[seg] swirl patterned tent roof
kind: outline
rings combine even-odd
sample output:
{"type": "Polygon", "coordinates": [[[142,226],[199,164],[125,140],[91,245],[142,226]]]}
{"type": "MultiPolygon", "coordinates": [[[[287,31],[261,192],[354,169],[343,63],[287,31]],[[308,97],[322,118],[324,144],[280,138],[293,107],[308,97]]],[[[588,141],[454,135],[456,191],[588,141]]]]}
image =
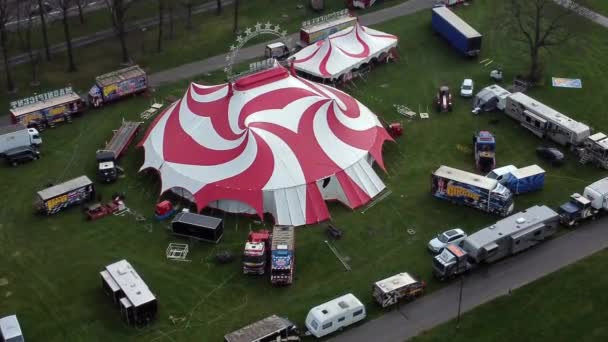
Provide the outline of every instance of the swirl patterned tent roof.
{"type": "Polygon", "coordinates": [[[335,33],[323,40],[319,41],[304,48],[294,55],[295,60],[294,63],[297,70],[319,77],[329,79],[337,79],[342,75],[370,61],[375,58],[379,58],[397,46],[398,40],[396,36],[388,34],[358,24],[335,33]]]}
{"type": "Polygon", "coordinates": [[[140,170],[152,168],[159,172],[162,183],[162,192],[177,188],[184,189],[200,209],[208,206],[235,213],[257,214],[262,218],[264,213],[272,214],[277,224],[286,225],[312,224],[330,218],[325,200],[337,200],[352,208],[363,205],[386,187],[371,167],[374,160],[384,169],[381,152],[384,140],[392,140],[375,115],[366,107],[350,96],[334,88],[318,84],[294,76],[278,64],[273,68],[243,77],[232,83],[210,86],[192,83],[182,98],[171,105],[154,121],[140,144],[145,150],[145,161],[140,170]]]}

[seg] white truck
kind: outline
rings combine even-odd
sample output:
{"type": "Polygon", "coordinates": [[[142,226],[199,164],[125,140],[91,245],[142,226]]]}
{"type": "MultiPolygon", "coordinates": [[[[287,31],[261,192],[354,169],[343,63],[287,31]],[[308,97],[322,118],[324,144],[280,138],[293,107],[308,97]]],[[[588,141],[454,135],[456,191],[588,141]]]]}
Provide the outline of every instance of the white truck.
{"type": "Polygon", "coordinates": [[[449,279],[466,272],[482,264],[489,264],[508,256],[521,252],[541,242],[556,233],[560,215],[546,206],[531,206],[526,210],[510,216],[467,237],[462,243],[462,247],[452,244],[448,245],[442,252],[433,258],[433,274],[440,280],[449,279]]]}
{"type": "Polygon", "coordinates": [[[15,148],[27,146],[32,146],[37,147],[42,144],[42,140],[38,131],[33,128],[27,128],[22,124],[14,124],[0,127],[0,155],[3,155],[5,152],[15,148]]]}
{"type": "Polygon", "coordinates": [[[568,202],[560,206],[559,211],[561,223],[566,226],[571,227],[578,225],[580,222],[590,218],[593,219],[608,210],[608,177],[597,181],[586,187],[582,195],[577,193],[573,194],[568,202]]]}

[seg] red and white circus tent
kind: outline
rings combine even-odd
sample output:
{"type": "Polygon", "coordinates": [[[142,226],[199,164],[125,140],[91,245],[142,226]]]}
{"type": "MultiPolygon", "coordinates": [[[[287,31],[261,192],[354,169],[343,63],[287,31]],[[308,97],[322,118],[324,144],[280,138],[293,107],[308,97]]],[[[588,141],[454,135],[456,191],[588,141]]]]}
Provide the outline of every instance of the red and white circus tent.
{"type": "Polygon", "coordinates": [[[241,78],[232,83],[210,86],[192,83],[183,97],[167,108],[153,123],[140,143],[145,149],[145,160],[140,170],[152,168],[158,171],[162,182],[161,191],[185,192],[200,210],[208,206],[234,213],[256,214],[263,218],[264,213],[272,214],[277,225],[303,225],[324,221],[330,217],[325,200],[337,200],[352,208],[363,206],[386,187],[371,166],[375,160],[383,170],[382,147],[385,140],[392,140],[376,116],[369,109],[347,94],[328,86],[317,84],[295,76],[282,66],[275,67],[241,78]]]}
{"type": "Polygon", "coordinates": [[[323,40],[319,41],[304,48],[294,55],[294,65],[297,70],[324,79],[338,79],[344,75],[348,76],[351,71],[373,60],[383,60],[388,58],[398,43],[398,37],[362,26],[358,23],[356,25],[335,33],[323,40]]]}

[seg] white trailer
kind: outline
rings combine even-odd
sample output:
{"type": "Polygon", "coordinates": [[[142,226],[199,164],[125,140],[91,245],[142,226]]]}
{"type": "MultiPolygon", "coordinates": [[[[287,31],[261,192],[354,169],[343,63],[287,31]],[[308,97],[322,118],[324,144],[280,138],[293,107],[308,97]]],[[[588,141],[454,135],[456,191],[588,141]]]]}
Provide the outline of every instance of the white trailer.
{"type": "Polygon", "coordinates": [[[581,148],[577,149],[578,154],[580,159],[579,158],[580,164],[593,163],[602,168],[608,169],[608,137],[606,134],[599,132],[601,133],[596,133],[588,137],[581,148]]]}
{"type": "Polygon", "coordinates": [[[0,156],[4,154],[5,152],[16,148],[28,146],[38,146],[42,144],[42,140],[38,131],[33,128],[27,128],[22,124],[14,124],[0,127],[0,156]]]}
{"type": "Polygon", "coordinates": [[[305,325],[312,335],[318,338],[322,337],[362,320],[366,317],[366,313],[365,306],[354,295],[349,293],[313,308],[309,312],[305,321],[305,325]]]}
{"type": "Polygon", "coordinates": [[[567,226],[571,227],[579,224],[580,222],[589,218],[594,218],[608,210],[608,177],[595,182],[585,188],[583,194],[581,195],[577,193],[573,194],[568,202],[560,206],[559,210],[561,223],[567,226]]]}
{"type": "Polygon", "coordinates": [[[481,112],[490,112],[496,110],[504,111],[506,104],[506,100],[509,95],[511,95],[511,92],[495,84],[484,88],[476,94],[473,100],[473,113],[477,114],[481,112]]]}
{"type": "Polygon", "coordinates": [[[372,288],[372,296],[381,307],[384,308],[397,304],[400,300],[411,300],[423,294],[426,283],[423,281],[419,281],[406,272],[403,272],[377,282],[375,282],[372,288]]]}
{"type": "Polygon", "coordinates": [[[580,123],[520,92],[516,92],[508,96],[506,100],[505,114],[520,122],[521,125],[529,130],[536,135],[541,138],[547,137],[557,143],[566,146],[579,146],[590,136],[591,130],[587,125],[580,123]]]}

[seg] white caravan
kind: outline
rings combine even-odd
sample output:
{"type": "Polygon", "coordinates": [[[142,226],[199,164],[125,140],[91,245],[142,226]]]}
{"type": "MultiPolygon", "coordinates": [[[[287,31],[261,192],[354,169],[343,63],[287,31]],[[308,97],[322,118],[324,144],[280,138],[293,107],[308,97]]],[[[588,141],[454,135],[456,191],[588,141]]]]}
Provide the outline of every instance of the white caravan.
{"type": "Polygon", "coordinates": [[[312,335],[319,338],[332,333],[364,319],[366,316],[365,306],[352,294],[347,294],[317,306],[310,310],[306,318],[305,325],[312,335]]]}

